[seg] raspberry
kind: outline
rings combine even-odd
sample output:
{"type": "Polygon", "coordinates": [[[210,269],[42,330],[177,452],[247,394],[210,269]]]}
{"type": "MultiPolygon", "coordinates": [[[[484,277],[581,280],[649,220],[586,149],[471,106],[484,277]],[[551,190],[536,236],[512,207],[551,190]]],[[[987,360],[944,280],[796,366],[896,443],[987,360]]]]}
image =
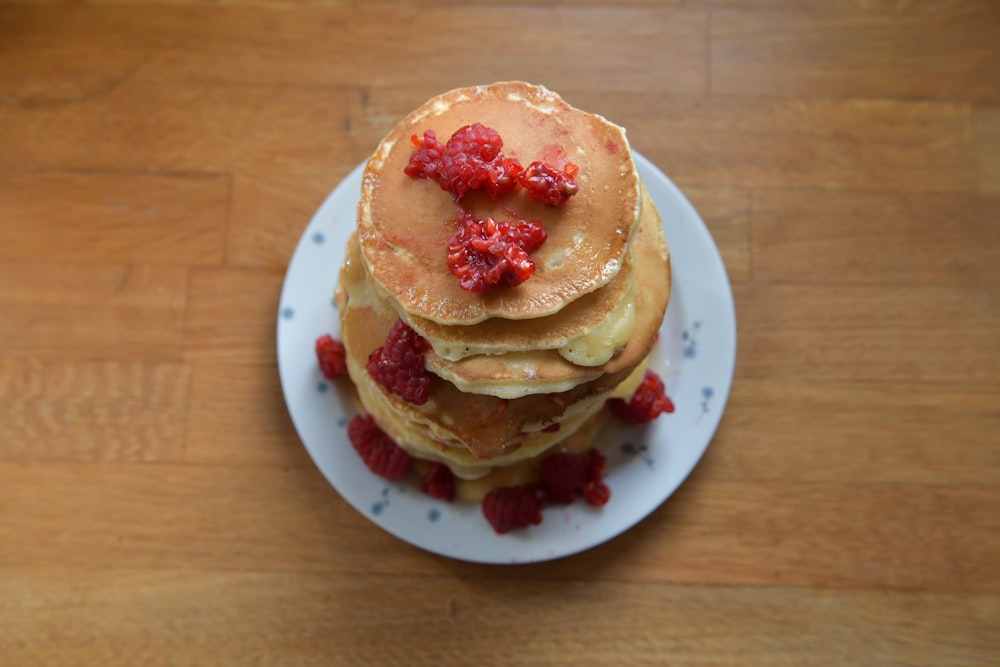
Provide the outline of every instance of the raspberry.
{"type": "Polygon", "coordinates": [[[647,369],[642,382],[631,399],[627,402],[622,399],[609,399],[608,404],[612,413],[619,418],[630,423],[643,424],[650,422],[662,413],[674,413],[674,406],[671,400],[666,396],[663,382],[655,372],[647,369]]]}
{"type": "Polygon", "coordinates": [[[516,158],[500,156],[493,161],[487,173],[489,179],[483,182],[483,186],[486,190],[495,200],[499,200],[501,196],[516,189],[519,185],[519,178],[524,169],[516,158]]]}
{"type": "Polygon", "coordinates": [[[603,483],[589,485],[584,491],[584,500],[589,504],[596,507],[600,507],[604,505],[610,500],[611,492],[610,488],[603,483]]]}
{"type": "Polygon", "coordinates": [[[578,186],[573,178],[579,170],[576,165],[567,162],[561,170],[541,161],[533,162],[526,170],[516,158],[504,156],[502,152],[503,142],[498,132],[477,122],[459,128],[443,146],[433,130],[426,130],[422,138],[415,135],[410,137],[415,149],[404,171],[409,177],[436,179],[442,189],[450,193],[459,201],[471,190],[482,189],[496,199],[523,186],[531,196],[553,206],[559,205],[578,192],[578,186]]]}
{"type": "Polygon", "coordinates": [[[458,217],[458,229],[449,243],[447,262],[450,270],[459,280],[459,284],[463,289],[474,292],[487,292],[502,284],[510,286],[518,285],[534,274],[536,268],[528,253],[538,248],[547,239],[547,233],[537,220],[519,220],[515,222],[496,221],[491,217],[476,221],[469,212],[461,211],[458,217]]]}
{"type": "Polygon", "coordinates": [[[441,144],[433,130],[425,131],[422,138],[415,135],[410,139],[415,149],[403,173],[413,178],[425,178],[438,180],[441,188],[460,200],[471,190],[483,189],[496,199],[518,187],[518,180],[523,168],[515,158],[503,156],[501,152],[503,144],[501,137],[494,129],[486,127],[479,122],[462,127],[453,134],[446,144],[441,144]]]}
{"type": "Polygon", "coordinates": [[[559,205],[565,202],[572,196],[578,192],[579,188],[573,179],[578,170],[576,166],[569,163],[560,171],[542,162],[537,161],[530,164],[519,176],[519,182],[531,196],[551,206],[559,205]]]}
{"type": "Polygon", "coordinates": [[[324,334],[315,340],[315,351],[319,367],[322,374],[327,380],[334,380],[344,374],[346,370],[346,354],[344,346],[341,342],[333,338],[328,334],[324,334]]]}
{"type": "Polygon", "coordinates": [[[389,391],[414,404],[421,405],[428,401],[435,377],[424,368],[424,356],[429,346],[425,340],[399,318],[390,330],[382,347],[376,348],[369,356],[367,370],[375,380],[389,391]]]}
{"type": "Polygon", "coordinates": [[[584,501],[593,506],[602,506],[607,503],[611,495],[611,489],[602,481],[607,471],[606,459],[602,453],[595,449],[590,449],[587,455],[588,469],[590,480],[583,490],[584,501]]]}
{"type": "Polygon", "coordinates": [[[583,494],[583,488],[591,480],[586,457],[580,454],[569,452],[558,452],[547,456],[542,460],[540,468],[540,478],[548,499],[551,503],[564,504],[570,504],[583,494]]]}
{"type": "Polygon", "coordinates": [[[432,130],[426,130],[422,139],[415,134],[410,138],[415,150],[404,170],[405,174],[413,178],[438,179],[440,175],[441,161],[446,146],[437,140],[436,133],[432,130]]]}
{"type": "Polygon", "coordinates": [[[422,491],[433,497],[451,502],[455,496],[455,480],[452,471],[445,464],[438,462],[434,462],[422,478],[422,491]]]}
{"type": "Polygon", "coordinates": [[[585,454],[566,452],[559,452],[549,455],[542,460],[540,470],[541,482],[549,502],[560,504],[569,504],[582,497],[589,504],[599,506],[605,504],[610,496],[610,490],[602,480],[606,470],[606,461],[604,456],[594,448],[585,454]]]}
{"type": "Polygon", "coordinates": [[[482,512],[497,534],[503,534],[513,530],[541,523],[542,519],[541,511],[546,503],[545,493],[540,484],[530,484],[522,486],[495,488],[488,493],[482,503],[482,512]]]}
{"type": "Polygon", "coordinates": [[[353,446],[367,467],[374,473],[389,480],[396,481],[402,480],[406,475],[410,465],[411,459],[408,453],[400,447],[378,426],[370,415],[357,415],[348,423],[348,434],[353,446]]]}
{"type": "Polygon", "coordinates": [[[440,185],[442,189],[453,194],[457,200],[461,200],[468,191],[498,183],[502,176],[504,160],[501,153],[503,143],[499,134],[493,129],[477,123],[459,128],[448,141],[441,160],[440,185]]]}

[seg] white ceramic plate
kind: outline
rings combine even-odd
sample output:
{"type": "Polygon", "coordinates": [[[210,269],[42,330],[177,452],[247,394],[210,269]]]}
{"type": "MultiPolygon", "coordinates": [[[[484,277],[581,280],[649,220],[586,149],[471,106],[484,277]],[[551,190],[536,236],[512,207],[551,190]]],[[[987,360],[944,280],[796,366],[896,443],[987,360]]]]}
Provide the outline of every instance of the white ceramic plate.
{"type": "Polygon", "coordinates": [[[322,379],[316,364],[313,341],[324,332],[339,337],[339,323],[332,297],[348,236],[354,228],[363,164],[352,171],[330,194],[307,227],[290,261],[281,295],[277,323],[277,348],[280,377],[289,412],[301,439],[321,472],[354,508],[386,531],[424,550],[462,560],[490,563],[523,563],[563,557],[596,546],[633,526],[664,502],[677,489],[703,455],[719,423],[730,389],[734,369],[736,329],[734,305],[728,278],[716,246],[699,215],[673,183],[649,161],[637,153],[635,159],[644,182],[663,219],[664,230],[671,250],[673,274],[672,294],[651,365],[661,376],[677,409],[645,427],[627,427],[611,419],[600,441],[608,460],[611,501],[599,510],[580,502],[545,509],[543,524],[501,536],[495,534],[477,505],[441,502],[424,495],[414,482],[390,483],[368,471],[347,440],[346,424],[356,411],[345,388],[322,379]]]}

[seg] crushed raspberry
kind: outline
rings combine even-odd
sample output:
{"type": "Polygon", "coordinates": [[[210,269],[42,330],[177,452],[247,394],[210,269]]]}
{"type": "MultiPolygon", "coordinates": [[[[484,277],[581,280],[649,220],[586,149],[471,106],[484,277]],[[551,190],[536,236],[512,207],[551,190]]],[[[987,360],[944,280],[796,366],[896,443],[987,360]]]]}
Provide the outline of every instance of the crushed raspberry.
{"type": "Polygon", "coordinates": [[[460,200],[471,190],[484,189],[497,199],[503,194],[516,188],[522,167],[516,159],[503,156],[501,152],[503,144],[501,137],[494,129],[486,127],[479,122],[463,127],[456,131],[447,142],[442,155],[439,176],[441,188],[455,196],[456,200],[460,200]]]}
{"type": "Polygon", "coordinates": [[[541,483],[550,502],[558,504],[570,504],[583,495],[583,488],[591,481],[587,458],[584,455],[570,452],[558,452],[547,456],[541,461],[540,472],[541,483]]]}
{"type": "Polygon", "coordinates": [[[367,370],[375,380],[389,391],[414,404],[421,405],[428,401],[435,377],[424,368],[424,356],[429,347],[426,341],[399,318],[390,330],[382,346],[372,351],[367,364],[367,370]]]}
{"type": "Polygon", "coordinates": [[[335,380],[346,372],[346,354],[344,345],[339,341],[333,338],[328,334],[324,334],[315,340],[315,351],[319,367],[322,374],[327,380],[335,380]]]}
{"type": "Polygon", "coordinates": [[[496,200],[520,187],[524,187],[531,196],[553,206],[561,205],[579,191],[574,178],[580,168],[569,162],[560,169],[542,161],[533,162],[526,170],[516,158],[502,154],[503,142],[498,132],[477,122],[459,128],[443,146],[433,130],[426,130],[421,138],[415,134],[411,138],[414,150],[404,171],[410,177],[438,180],[440,187],[454,196],[458,202],[470,191],[482,189],[496,200]]]}
{"type": "Polygon", "coordinates": [[[541,512],[547,502],[545,492],[539,483],[520,486],[495,488],[488,493],[482,503],[482,512],[497,534],[503,534],[513,530],[540,524],[542,520],[541,512]]]}
{"type": "Polygon", "coordinates": [[[540,246],[548,235],[538,220],[519,220],[513,223],[505,221],[496,221],[491,217],[476,221],[469,212],[461,211],[458,216],[458,229],[449,243],[447,264],[463,289],[477,293],[489,291],[501,284],[511,286],[520,284],[534,274],[536,267],[528,254],[540,246]]]}
{"type": "Polygon", "coordinates": [[[665,394],[665,388],[663,382],[655,372],[647,369],[642,382],[631,399],[627,402],[622,399],[609,399],[608,404],[612,413],[619,418],[630,423],[643,424],[650,422],[661,414],[674,412],[674,404],[665,394]]]}
{"type": "Polygon", "coordinates": [[[436,133],[432,130],[426,130],[421,138],[416,135],[411,136],[411,140],[415,149],[407,165],[404,169],[404,173],[413,178],[438,179],[440,175],[441,161],[446,146],[437,140],[436,133]]]}
{"type": "Polygon", "coordinates": [[[348,433],[350,441],[362,460],[373,473],[392,481],[402,480],[406,475],[411,463],[411,459],[408,453],[400,447],[378,426],[370,415],[357,415],[348,423],[348,433]]]}
{"type": "Polygon", "coordinates": [[[551,206],[555,206],[565,203],[569,198],[577,193],[579,188],[573,178],[579,169],[575,165],[567,164],[562,171],[556,169],[542,162],[537,161],[530,164],[519,176],[519,182],[531,196],[551,206]]]}
{"type": "Polygon", "coordinates": [[[519,185],[519,178],[524,169],[516,158],[501,156],[493,161],[491,168],[488,174],[489,178],[483,184],[484,189],[496,200],[500,199],[502,195],[514,191],[519,185]]]}
{"type": "Polygon", "coordinates": [[[582,497],[588,504],[599,506],[605,504],[610,497],[610,490],[603,481],[606,470],[606,459],[598,450],[592,449],[585,454],[569,452],[556,452],[545,457],[542,461],[540,468],[541,483],[549,501],[556,504],[569,504],[582,497]]]}
{"type": "Polygon", "coordinates": [[[421,487],[424,492],[433,497],[450,502],[455,498],[455,479],[453,473],[447,465],[439,462],[434,462],[423,477],[421,487]]]}

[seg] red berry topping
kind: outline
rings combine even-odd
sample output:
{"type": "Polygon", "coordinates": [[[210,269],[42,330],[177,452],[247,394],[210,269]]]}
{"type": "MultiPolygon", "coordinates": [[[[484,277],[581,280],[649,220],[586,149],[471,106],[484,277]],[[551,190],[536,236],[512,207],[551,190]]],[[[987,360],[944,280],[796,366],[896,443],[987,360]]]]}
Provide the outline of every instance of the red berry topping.
{"type": "Polygon", "coordinates": [[[568,164],[560,171],[542,162],[535,162],[530,164],[519,176],[519,182],[531,196],[549,205],[555,206],[564,203],[572,196],[578,192],[579,188],[573,178],[579,169],[574,165],[568,164]]]}
{"type": "Polygon", "coordinates": [[[513,530],[541,523],[542,519],[541,511],[546,503],[546,495],[540,484],[531,484],[523,486],[495,488],[488,493],[482,503],[482,512],[497,534],[503,534],[513,530]]]}
{"type": "Polygon", "coordinates": [[[440,174],[441,160],[446,146],[437,140],[436,133],[432,130],[426,130],[423,135],[423,139],[414,134],[411,138],[415,150],[404,170],[405,174],[413,178],[438,179],[440,174]]]}
{"type": "Polygon", "coordinates": [[[503,144],[501,137],[494,129],[477,123],[460,128],[454,133],[446,145],[441,159],[440,184],[442,189],[453,194],[460,201],[468,191],[483,188],[496,198],[516,187],[521,167],[517,161],[503,156],[501,152],[503,144]]]}
{"type": "Polygon", "coordinates": [[[453,473],[447,465],[439,462],[434,462],[422,478],[422,491],[433,497],[451,502],[455,496],[455,479],[453,473]]]}
{"type": "Polygon", "coordinates": [[[422,138],[415,135],[410,139],[415,149],[404,171],[409,177],[437,179],[442,189],[451,193],[458,202],[471,190],[483,189],[496,199],[523,186],[531,196],[553,206],[563,204],[580,189],[573,179],[580,168],[568,162],[561,169],[541,161],[535,161],[526,170],[516,158],[504,156],[502,152],[503,142],[498,132],[479,123],[460,127],[443,146],[432,130],[425,131],[422,138]]]}
{"type": "Polygon", "coordinates": [[[548,235],[538,220],[519,220],[515,222],[496,221],[491,217],[476,221],[469,212],[461,211],[458,218],[459,227],[449,243],[447,264],[463,289],[474,292],[486,292],[501,284],[511,286],[518,285],[534,274],[536,267],[528,254],[540,246],[548,235]]]}
{"type": "Polygon", "coordinates": [[[435,377],[424,368],[424,356],[429,346],[424,339],[400,319],[391,328],[382,347],[376,348],[369,356],[367,370],[375,380],[389,391],[416,405],[422,405],[428,401],[435,377]]]}
{"type": "Polygon", "coordinates": [[[564,504],[570,504],[583,495],[583,489],[590,481],[590,476],[587,459],[584,455],[570,452],[558,452],[547,456],[542,460],[540,468],[540,478],[548,499],[551,503],[564,504]]]}
{"type": "Polygon", "coordinates": [[[502,195],[515,190],[519,185],[519,178],[524,169],[516,158],[501,156],[494,160],[488,173],[488,180],[484,182],[483,187],[497,201],[502,195]]]}
{"type": "Polygon", "coordinates": [[[333,338],[328,334],[324,334],[315,340],[315,351],[319,367],[323,376],[330,380],[334,380],[344,374],[346,370],[346,354],[344,346],[341,342],[333,338]]]}
{"type": "Polygon", "coordinates": [[[604,456],[594,448],[585,454],[566,452],[559,452],[549,455],[542,460],[540,470],[541,482],[549,501],[558,504],[569,504],[582,497],[589,504],[599,506],[605,504],[610,497],[610,490],[602,480],[606,471],[606,461],[604,456]]]}
{"type": "Polygon", "coordinates": [[[476,123],[464,126],[455,132],[446,144],[441,144],[433,130],[424,131],[423,139],[415,135],[411,139],[415,149],[404,171],[409,177],[437,179],[442,189],[453,194],[456,200],[460,200],[471,190],[483,189],[496,199],[518,187],[518,180],[523,168],[517,159],[504,156],[501,151],[503,144],[501,137],[494,129],[476,123]]]}
{"type": "Polygon", "coordinates": [[[643,380],[630,401],[626,402],[622,399],[609,399],[608,404],[612,413],[619,418],[630,423],[643,424],[650,422],[662,413],[674,413],[674,406],[671,400],[666,396],[663,382],[655,372],[647,369],[643,380]]]}
{"type": "Polygon", "coordinates": [[[611,494],[610,487],[603,483],[589,485],[584,490],[584,499],[586,503],[596,507],[600,507],[604,505],[610,500],[611,494]]]}
{"type": "Polygon", "coordinates": [[[362,460],[373,473],[393,481],[402,480],[406,475],[411,462],[409,454],[395,443],[375,422],[371,415],[357,415],[348,423],[348,433],[350,441],[362,460]]]}

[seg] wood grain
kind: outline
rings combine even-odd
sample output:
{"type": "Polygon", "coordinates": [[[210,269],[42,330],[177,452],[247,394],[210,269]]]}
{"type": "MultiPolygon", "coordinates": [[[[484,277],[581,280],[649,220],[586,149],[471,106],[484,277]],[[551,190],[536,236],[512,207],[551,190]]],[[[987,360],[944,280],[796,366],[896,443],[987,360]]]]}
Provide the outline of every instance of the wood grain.
{"type": "Polygon", "coordinates": [[[188,410],[188,368],[178,364],[107,361],[44,361],[22,358],[0,359],[0,438],[6,443],[0,454],[6,460],[37,461],[49,460],[108,461],[175,461],[180,459],[186,440],[184,420],[188,410]]]}
{"type": "Polygon", "coordinates": [[[329,0],[0,1],[0,666],[237,664],[828,665],[986,666],[1000,663],[1000,12],[992,0],[608,0],[367,2],[329,0]],[[275,334],[284,269],[308,221],[330,191],[404,114],[448,87],[515,78],[544,83],[572,103],[626,126],[630,143],[677,183],[705,221],[722,255],[734,292],[738,326],[736,377],[724,416],[704,459],[670,500],[625,534],[570,558],[512,568],[451,561],[399,542],[350,506],[316,469],[294,431],[277,378],[275,334]]]}
{"type": "Polygon", "coordinates": [[[762,189],[755,192],[753,204],[754,260],[755,278],[761,281],[832,284],[937,286],[948,287],[979,287],[992,292],[1000,282],[1000,225],[991,222],[1000,220],[1000,197],[993,195],[879,192],[829,192],[814,190],[780,190],[762,189]]]}
{"type": "Polygon", "coordinates": [[[1,585],[2,599],[29,599],[32,603],[0,642],[0,648],[14,660],[59,662],[85,651],[114,656],[123,663],[170,664],[210,660],[225,663],[293,661],[297,664],[368,664],[372,655],[412,665],[469,664],[572,665],[577,645],[593,645],[587,656],[596,664],[629,655],[632,665],[660,665],[667,655],[672,664],[774,664],[775,660],[807,665],[851,665],[869,661],[881,664],[936,664],[986,665],[998,655],[989,641],[997,608],[994,597],[937,593],[876,593],[868,591],[827,591],[816,594],[788,588],[727,588],[579,582],[456,580],[442,596],[443,578],[361,576],[341,579],[306,573],[200,573],[196,571],[124,570],[80,583],[30,571],[23,580],[1,585]],[[511,607],[533,607],[538,621],[514,621],[521,637],[516,645],[497,646],[480,631],[482,625],[509,627],[511,607]],[[122,627],[112,623],[116,608],[130,607],[133,617],[122,627]],[[404,637],[426,636],[418,653],[404,637]],[[582,624],[567,624],[563,617],[570,608],[582,624]],[[63,638],[58,645],[39,640],[54,633],[63,638]]]}
{"type": "Polygon", "coordinates": [[[187,293],[188,269],[182,266],[149,264],[57,263],[28,261],[0,263],[0,285],[10,286],[0,293],[0,344],[4,355],[44,358],[78,359],[177,360],[181,357],[187,293]]]}
{"type": "Polygon", "coordinates": [[[710,69],[712,93],[820,97],[889,97],[909,99],[951,99],[995,103],[1000,101],[1000,92],[994,80],[1000,61],[992,44],[996,37],[999,17],[984,17],[976,13],[948,12],[904,15],[873,13],[844,13],[840,15],[791,13],[780,14],[755,9],[743,11],[717,11],[712,13],[710,69]]]}
{"type": "Polygon", "coordinates": [[[988,487],[1000,483],[1000,452],[985,435],[1000,430],[1000,392],[996,389],[973,389],[959,384],[820,381],[810,378],[798,380],[743,379],[733,388],[724,424],[704,464],[719,479],[769,481],[795,479],[806,482],[847,482],[855,484],[935,485],[945,483],[988,487]]]}
{"type": "Polygon", "coordinates": [[[1000,333],[1000,312],[995,303],[995,292],[978,288],[950,288],[938,287],[770,284],[735,286],[741,335],[738,377],[829,380],[881,383],[889,386],[906,380],[936,384],[952,384],[980,388],[997,388],[1000,371],[998,344],[1000,333]]]}
{"type": "Polygon", "coordinates": [[[0,229],[0,256],[9,259],[84,261],[171,263],[198,265],[219,263],[223,256],[230,187],[227,178],[214,176],[187,176],[108,173],[6,173],[0,180],[0,218],[9,222],[0,229]]]}
{"type": "Polygon", "coordinates": [[[228,465],[311,466],[311,461],[299,441],[286,409],[280,387],[275,381],[275,370],[272,366],[250,367],[242,365],[205,363],[193,367],[190,385],[190,406],[187,412],[187,431],[185,460],[193,463],[228,465]],[[255,405],[255,410],[248,414],[247,405],[255,405]]]}
{"type": "Polygon", "coordinates": [[[277,273],[246,269],[213,268],[194,271],[191,277],[190,298],[185,335],[185,358],[191,362],[221,363],[267,364],[273,368],[276,363],[276,352],[274,346],[275,327],[282,276],[277,273]]]}

